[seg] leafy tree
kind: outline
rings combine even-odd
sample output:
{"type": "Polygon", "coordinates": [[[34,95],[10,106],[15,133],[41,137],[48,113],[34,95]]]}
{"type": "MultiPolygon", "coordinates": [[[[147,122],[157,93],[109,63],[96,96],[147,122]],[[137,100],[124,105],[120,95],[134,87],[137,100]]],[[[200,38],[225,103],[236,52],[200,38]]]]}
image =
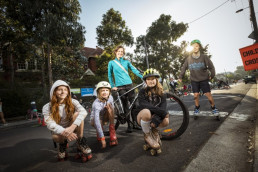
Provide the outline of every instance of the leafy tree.
{"type": "Polygon", "coordinates": [[[114,47],[118,45],[123,44],[127,46],[132,46],[133,44],[133,37],[130,29],[126,26],[126,22],[122,19],[121,13],[118,12],[120,11],[116,11],[112,8],[107,11],[107,13],[103,15],[103,19],[100,26],[98,26],[96,30],[97,34],[97,39],[98,45],[107,51],[107,53],[112,54],[112,51],[114,47]]]}
{"type": "Polygon", "coordinates": [[[97,72],[96,70],[96,75],[99,76],[100,76],[101,80],[105,80],[108,81],[108,63],[111,59],[112,61],[112,57],[109,53],[105,52],[103,54],[96,59],[96,64],[98,67],[97,72]]]}
{"type": "Polygon", "coordinates": [[[138,62],[137,66],[144,68],[146,67],[145,48],[148,56],[149,67],[156,68],[160,72],[163,79],[168,77],[168,73],[173,75],[176,76],[178,71],[180,67],[179,64],[182,64],[183,59],[185,58],[184,49],[187,43],[182,43],[180,47],[172,44],[177,40],[181,36],[182,36],[187,29],[189,25],[182,23],[178,23],[178,24],[174,21],[172,21],[171,16],[162,14],[157,20],[153,22],[151,26],[147,30],[146,36],[142,35],[136,38],[136,47],[135,51],[136,55],[136,58],[138,62]],[[146,48],[144,41],[146,41],[146,48]]]}
{"type": "MultiPolygon", "coordinates": [[[[84,36],[85,28],[78,22],[79,16],[81,10],[78,0],[49,0],[41,1],[37,0],[36,2],[33,0],[10,0],[5,3],[4,14],[13,21],[17,22],[22,29],[19,29],[29,35],[30,39],[21,42],[25,43],[26,42],[29,47],[33,48],[34,55],[39,58],[42,63],[42,75],[43,85],[45,85],[44,79],[48,77],[49,79],[49,85],[51,85],[53,81],[52,76],[52,66],[53,62],[58,61],[62,55],[62,59],[67,65],[72,64],[75,64],[70,62],[77,59],[70,59],[73,58],[77,58],[78,50],[82,47],[85,40],[84,36]],[[46,67],[48,68],[47,73],[48,73],[47,77],[44,73],[46,72],[46,67]],[[62,49],[64,53],[60,53],[60,49],[62,49]]],[[[70,65],[67,71],[59,72],[65,74],[66,74],[72,71],[73,66],[78,67],[75,65],[70,65]]],[[[15,24],[11,23],[8,23],[8,27],[13,28],[15,24]]],[[[57,67],[63,66],[59,64],[55,66],[57,67]]],[[[17,35],[16,30],[15,35],[17,35]]]]}
{"type": "Polygon", "coordinates": [[[239,79],[244,78],[245,75],[248,75],[248,72],[244,70],[244,66],[237,66],[235,71],[234,72],[234,73],[236,77],[236,79],[239,79]]]}
{"type": "Polygon", "coordinates": [[[29,37],[31,36],[26,30],[21,22],[14,18],[10,17],[9,13],[10,11],[9,4],[12,2],[8,1],[0,1],[0,54],[2,58],[6,58],[8,57],[10,65],[10,67],[8,66],[3,66],[4,69],[8,75],[11,79],[11,88],[15,87],[14,86],[14,74],[15,68],[14,64],[15,60],[19,60],[19,57],[23,56],[24,57],[28,57],[31,55],[28,53],[31,49],[29,45],[29,37]]]}

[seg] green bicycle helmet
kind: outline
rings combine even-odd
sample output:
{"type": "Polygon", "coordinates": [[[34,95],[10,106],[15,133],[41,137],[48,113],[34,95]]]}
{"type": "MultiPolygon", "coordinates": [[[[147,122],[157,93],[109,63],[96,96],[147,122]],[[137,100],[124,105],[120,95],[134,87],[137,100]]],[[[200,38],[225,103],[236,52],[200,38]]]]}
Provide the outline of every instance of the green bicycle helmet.
{"type": "Polygon", "coordinates": [[[203,45],[201,44],[200,40],[196,39],[196,40],[191,41],[191,45],[194,45],[192,44],[197,43],[201,46],[203,45]]]}
{"type": "Polygon", "coordinates": [[[144,72],[143,77],[143,78],[145,81],[147,77],[149,77],[153,76],[159,78],[160,76],[159,72],[155,69],[151,68],[149,69],[148,69],[144,72]]]}

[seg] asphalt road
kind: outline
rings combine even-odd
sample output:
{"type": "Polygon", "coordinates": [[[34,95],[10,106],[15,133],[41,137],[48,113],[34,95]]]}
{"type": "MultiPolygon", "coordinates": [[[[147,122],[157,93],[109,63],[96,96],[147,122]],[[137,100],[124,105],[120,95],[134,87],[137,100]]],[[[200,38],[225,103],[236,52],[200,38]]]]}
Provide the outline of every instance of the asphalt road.
{"type": "MultiPolygon", "coordinates": [[[[158,156],[151,156],[150,153],[143,150],[143,135],[141,131],[136,131],[129,134],[125,133],[126,126],[120,126],[117,132],[118,136],[119,145],[115,147],[107,146],[105,150],[100,149],[100,145],[96,139],[96,132],[94,128],[89,125],[89,114],[85,120],[86,126],[85,131],[85,135],[88,139],[88,143],[93,152],[93,157],[90,161],[83,163],[73,157],[76,151],[75,142],[71,142],[68,149],[69,157],[67,161],[63,162],[57,162],[56,156],[57,152],[51,139],[49,130],[45,127],[34,125],[21,128],[16,128],[0,131],[0,171],[88,171],[183,171],[191,161],[197,154],[216,130],[223,122],[227,116],[223,117],[221,121],[217,121],[214,117],[203,116],[196,120],[190,118],[189,126],[184,134],[178,139],[167,141],[162,141],[162,153],[158,156]]],[[[251,84],[239,84],[227,90],[217,90],[213,91],[215,102],[219,110],[225,114],[230,114],[240,102],[250,88],[251,84]]],[[[207,98],[204,96],[200,98],[201,112],[210,111],[210,106],[207,98]]],[[[193,112],[193,97],[190,94],[183,99],[189,110],[193,112]]],[[[109,141],[108,136],[106,141],[109,141]]]]}

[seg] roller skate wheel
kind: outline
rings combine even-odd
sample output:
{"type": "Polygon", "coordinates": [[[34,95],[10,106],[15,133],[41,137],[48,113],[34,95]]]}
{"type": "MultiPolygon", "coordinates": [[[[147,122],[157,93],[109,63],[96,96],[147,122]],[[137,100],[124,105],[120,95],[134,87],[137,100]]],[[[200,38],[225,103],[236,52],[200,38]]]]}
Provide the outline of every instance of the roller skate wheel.
{"type": "Polygon", "coordinates": [[[60,162],[62,162],[66,159],[64,158],[58,158],[59,163],[60,162]]]}
{"type": "Polygon", "coordinates": [[[119,143],[118,142],[117,140],[112,140],[114,141],[110,141],[110,146],[115,146],[119,143]]]}
{"type": "Polygon", "coordinates": [[[216,116],[216,120],[220,121],[220,119],[221,121],[220,116],[216,116]]]}
{"type": "Polygon", "coordinates": [[[151,149],[150,151],[152,156],[156,155],[157,153],[158,152],[154,149],[151,149]]]}
{"type": "Polygon", "coordinates": [[[92,154],[88,154],[90,155],[87,155],[87,159],[90,160],[92,158],[92,154]]]}
{"type": "Polygon", "coordinates": [[[77,153],[75,156],[75,159],[80,159],[81,157],[81,155],[77,153]]]}
{"type": "Polygon", "coordinates": [[[144,146],[143,144],[143,148],[146,152],[149,148],[149,145],[145,144],[144,146]]]}
{"type": "Polygon", "coordinates": [[[157,150],[157,154],[159,154],[163,152],[161,151],[163,150],[159,149],[157,150]]]}
{"type": "Polygon", "coordinates": [[[87,157],[83,156],[81,156],[81,160],[82,162],[86,162],[87,161],[87,157]]]}

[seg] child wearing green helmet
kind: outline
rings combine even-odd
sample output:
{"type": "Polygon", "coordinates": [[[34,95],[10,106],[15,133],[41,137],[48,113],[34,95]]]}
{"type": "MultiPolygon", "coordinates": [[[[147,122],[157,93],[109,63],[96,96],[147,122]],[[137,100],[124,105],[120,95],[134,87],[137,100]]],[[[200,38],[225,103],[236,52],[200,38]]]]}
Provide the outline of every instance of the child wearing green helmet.
{"type": "Polygon", "coordinates": [[[215,74],[215,70],[214,66],[212,62],[206,55],[202,54],[201,53],[200,51],[202,47],[200,40],[196,39],[191,42],[193,49],[190,55],[185,61],[182,67],[181,72],[179,76],[179,81],[181,82],[186,70],[189,69],[190,71],[190,77],[192,88],[194,95],[195,108],[194,109],[194,119],[196,119],[198,114],[200,113],[200,109],[199,98],[200,90],[204,91],[203,92],[207,97],[211,105],[212,114],[214,114],[217,118],[219,121],[219,112],[215,105],[213,97],[212,98],[209,82],[209,80],[214,78],[215,74]]]}
{"type": "Polygon", "coordinates": [[[158,79],[160,76],[157,70],[155,69],[150,68],[145,71],[143,75],[143,78],[146,84],[146,87],[142,88],[139,92],[138,101],[139,99],[139,107],[137,108],[138,112],[137,119],[138,124],[142,127],[142,130],[144,134],[144,139],[147,145],[155,150],[157,150],[158,153],[161,152],[160,145],[161,147],[161,143],[158,131],[160,127],[161,128],[167,126],[169,123],[169,116],[167,111],[166,94],[164,94],[162,86],[159,82],[158,79]]]}

